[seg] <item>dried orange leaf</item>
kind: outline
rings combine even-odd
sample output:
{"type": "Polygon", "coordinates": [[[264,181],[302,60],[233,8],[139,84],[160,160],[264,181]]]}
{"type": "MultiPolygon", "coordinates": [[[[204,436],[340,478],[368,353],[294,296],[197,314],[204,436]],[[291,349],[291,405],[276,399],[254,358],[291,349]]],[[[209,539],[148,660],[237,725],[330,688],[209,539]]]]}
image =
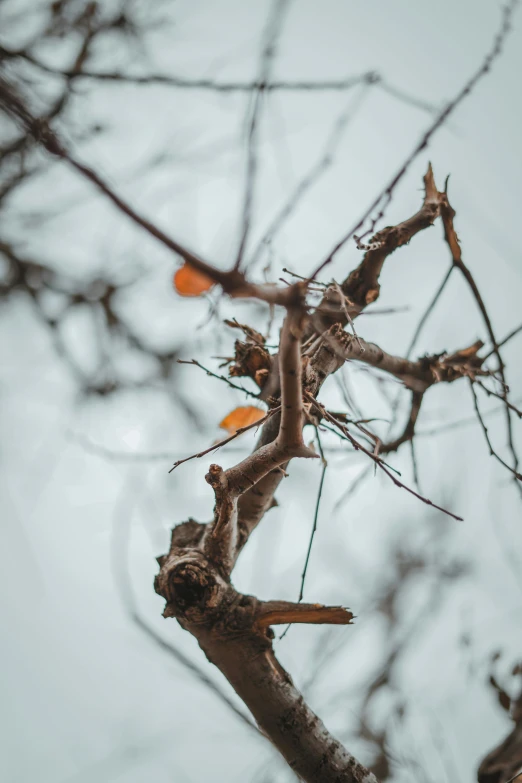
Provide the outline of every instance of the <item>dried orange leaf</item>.
{"type": "Polygon", "coordinates": [[[261,409],[254,406],[241,406],[236,408],[230,413],[220,422],[219,426],[227,431],[231,434],[233,434],[239,429],[253,424],[265,416],[265,412],[261,409]]]}
{"type": "Polygon", "coordinates": [[[185,263],[181,268],[176,271],[173,281],[175,289],[180,296],[193,297],[199,296],[213,286],[214,282],[207,276],[185,263]]]}

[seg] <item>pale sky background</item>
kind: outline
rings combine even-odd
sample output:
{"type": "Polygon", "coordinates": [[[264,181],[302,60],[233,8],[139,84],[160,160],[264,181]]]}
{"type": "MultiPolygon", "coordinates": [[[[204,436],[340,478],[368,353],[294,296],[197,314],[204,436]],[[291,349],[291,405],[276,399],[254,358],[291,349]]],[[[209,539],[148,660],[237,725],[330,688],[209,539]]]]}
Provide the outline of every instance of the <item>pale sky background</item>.
{"type": "MultiPolygon", "coordinates": [[[[140,633],[125,613],[115,581],[126,540],[133,588],[142,616],[236,698],[220,674],[209,665],[191,637],[161,615],[163,604],[152,588],[156,556],[166,550],[169,527],[189,517],[209,519],[213,500],[203,475],[216,456],[190,463],[168,476],[171,458],[135,463],[108,460],[85,449],[75,435],[119,452],[167,452],[175,458],[207,446],[219,436],[218,421],[245,398],[192,368],[180,368],[176,383],[199,414],[200,432],[162,391],[130,392],[79,404],[74,380],[26,300],[18,296],[0,310],[1,500],[0,778],[7,783],[168,783],[277,783],[293,779],[268,744],[251,733],[208,690],[140,633]]],[[[465,517],[460,523],[433,512],[380,477],[368,479],[348,502],[335,510],[336,501],[365,464],[357,457],[332,451],[305,599],[349,605],[359,620],[347,629],[294,628],[275,650],[322,719],[362,761],[372,761],[368,746],[353,737],[362,681],[380,668],[387,630],[375,608],[382,584],[394,578],[389,554],[398,548],[420,553],[429,563],[402,601],[403,627],[418,629],[393,685],[374,709],[375,726],[402,697],[408,701],[404,721],[390,717],[395,782],[472,783],[478,761],[509,731],[509,721],[486,683],[491,652],[503,649],[499,670],[505,674],[522,652],[522,541],[520,500],[507,474],[490,458],[479,427],[475,424],[417,440],[419,470],[424,494],[465,517]],[[448,583],[423,623],[437,572],[455,562],[467,563],[467,575],[448,583]]],[[[237,247],[244,167],[245,96],[81,81],[64,133],[98,121],[108,129],[75,149],[141,211],[209,260],[227,266],[237,247]]],[[[274,243],[274,268],[310,272],[382,189],[433,117],[374,86],[344,92],[271,94],[264,109],[254,238],[259,238],[295,185],[319,159],[338,116],[351,105],[353,112],[330,167],[274,243]]],[[[522,284],[520,227],[522,18],[519,13],[502,57],[411,168],[396,192],[384,225],[410,217],[422,201],[422,177],[431,159],[439,188],[450,172],[450,194],[465,259],[475,275],[500,337],[520,323],[522,284]]],[[[401,0],[294,0],[281,32],[274,78],[320,81],[376,70],[394,87],[438,107],[455,95],[483,58],[498,27],[500,4],[494,0],[401,0]]],[[[60,164],[54,164],[16,193],[0,217],[0,233],[25,254],[83,280],[109,273],[123,279],[138,268],[147,273],[117,302],[123,315],[150,344],[175,347],[215,368],[210,357],[230,353],[235,335],[208,318],[208,303],[177,298],[170,283],[179,262],[60,164]]],[[[113,37],[100,47],[92,67],[225,80],[256,79],[260,38],[271,6],[266,0],[137,3],[140,19],[163,14],[166,20],[132,54],[113,37]]],[[[264,598],[296,598],[319,479],[318,465],[298,464],[278,492],[279,507],[266,516],[233,573],[237,588],[264,598]]],[[[358,332],[393,353],[404,352],[420,315],[450,262],[438,223],[386,261],[379,307],[408,306],[409,312],[358,320],[358,332]]],[[[458,349],[486,336],[477,308],[456,274],[418,344],[418,353],[458,349]]],[[[419,432],[472,415],[472,404],[466,383],[430,389],[419,423],[419,432]]],[[[35,0],[4,0],[0,6],[0,42],[15,48],[41,25],[43,4],[35,0]]],[[[65,338],[88,369],[96,360],[91,321],[76,311],[65,324],[65,338]]],[[[352,380],[365,415],[385,415],[385,405],[359,371],[352,380]]],[[[267,316],[262,307],[222,301],[218,313],[263,327],[267,316]]],[[[505,351],[513,400],[522,399],[519,337],[505,351]]],[[[40,50],[41,59],[62,67],[74,57],[70,40],[40,50]]],[[[327,274],[341,280],[361,256],[353,245],[341,253],[327,274]]],[[[246,435],[240,449],[220,452],[217,461],[226,467],[239,459],[254,441],[246,435]]],[[[120,370],[137,379],[144,368],[130,356],[120,356],[120,370]]],[[[391,460],[412,481],[407,447],[391,460]]],[[[499,446],[506,440],[497,415],[489,424],[499,446]]],[[[333,407],[340,399],[333,379],[324,394],[333,407]]],[[[52,82],[46,78],[37,89],[41,99],[52,82]]],[[[520,447],[522,424],[514,423],[520,447]]]]}

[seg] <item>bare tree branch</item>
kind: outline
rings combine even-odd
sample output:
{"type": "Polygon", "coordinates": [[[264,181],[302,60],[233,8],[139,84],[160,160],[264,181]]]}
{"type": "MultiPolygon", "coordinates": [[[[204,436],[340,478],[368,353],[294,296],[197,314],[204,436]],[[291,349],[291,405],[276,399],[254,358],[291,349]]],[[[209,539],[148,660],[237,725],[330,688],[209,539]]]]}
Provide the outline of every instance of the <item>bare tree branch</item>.
{"type": "Polygon", "coordinates": [[[437,289],[433,297],[421,318],[415,331],[406,353],[406,358],[410,358],[410,357],[417,342],[424,326],[435,307],[442,294],[445,289],[455,265],[452,264],[446,273],[441,283],[437,289]]]}
{"type": "Polygon", "coordinates": [[[396,187],[418,155],[427,147],[432,137],[461,103],[472,91],[475,86],[490,70],[493,63],[501,54],[505,40],[511,29],[512,19],[519,0],[509,0],[502,10],[502,19],[500,28],[495,38],[491,49],[478,69],[440,113],[426,131],[396,174],[381,193],[375,199],[352,229],[335,245],[326,258],[315,270],[310,278],[315,278],[325,266],[332,262],[334,257],[365,223],[374,211],[379,208],[377,215],[372,219],[370,227],[365,235],[372,232],[376,224],[383,216],[396,187]]]}
{"type": "MultiPolygon", "coordinates": [[[[261,89],[256,89],[251,110],[248,134],[247,157],[245,188],[243,203],[242,230],[234,268],[239,269],[242,261],[251,227],[252,217],[252,210],[256,185],[258,162],[258,140],[260,131],[261,107],[265,91],[261,89]]],[[[288,10],[291,0],[273,0],[273,5],[264,38],[264,43],[261,55],[259,83],[265,86],[270,80],[272,67],[275,57],[278,39],[284,17],[288,10]]]]}

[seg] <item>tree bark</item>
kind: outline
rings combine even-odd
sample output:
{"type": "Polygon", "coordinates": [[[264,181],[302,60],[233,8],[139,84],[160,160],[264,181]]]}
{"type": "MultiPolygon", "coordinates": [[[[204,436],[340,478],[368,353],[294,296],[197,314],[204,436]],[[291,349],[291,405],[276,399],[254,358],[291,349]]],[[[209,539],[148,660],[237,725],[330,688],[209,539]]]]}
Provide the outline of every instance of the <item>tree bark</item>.
{"type": "Polygon", "coordinates": [[[197,638],[208,659],[218,667],[250,710],[258,725],[279,751],[296,774],[306,783],[377,783],[377,779],[345,749],[341,743],[331,735],[322,722],[308,706],[300,692],[296,689],[289,675],[276,660],[269,639],[254,633],[242,636],[235,640],[216,640],[206,629],[194,630],[188,628],[197,638]]]}

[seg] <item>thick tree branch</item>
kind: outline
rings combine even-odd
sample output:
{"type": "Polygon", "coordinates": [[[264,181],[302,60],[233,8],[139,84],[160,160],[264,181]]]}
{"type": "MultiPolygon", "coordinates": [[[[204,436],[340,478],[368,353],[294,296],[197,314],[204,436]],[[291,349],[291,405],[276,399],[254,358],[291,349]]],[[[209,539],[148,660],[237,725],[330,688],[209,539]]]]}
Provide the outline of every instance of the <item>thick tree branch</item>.
{"type": "Polygon", "coordinates": [[[350,315],[357,315],[363,308],[377,299],[380,291],[379,277],[386,259],[398,248],[408,243],[416,234],[432,225],[440,213],[441,199],[435,185],[431,163],[424,178],[425,195],[422,207],[414,216],[395,226],[385,228],[374,235],[367,245],[366,252],[361,263],[348,277],[341,285],[344,294],[353,303],[354,311],[350,315]]]}
{"type": "MultiPolygon", "coordinates": [[[[509,711],[514,725],[507,737],[483,759],[478,770],[478,783],[518,783],[522,776],[522,688],[517,696],[512,698],[507,697],[507,707],[509,711]]],[[[519,663],[514,669],[522,673],[522,667],[519,663]]]]}
{"type": "MultiPolygon", "coordinates": [[[[424,177],[425,195],[421,209],[411,217],[396,226],[391,226],[383,229],[373,236],[366,246],[366,251],[360,265],[339,285],[348,302],[348,312],[351,318],[355,318],[368,305],[376,301],[380,292],[379,277],[385,261],[395,250],[409,242],[416,234],[432,225],[440,213],[442,198],[435,185],[431,164],[424,177]]],[[[334,283],[327,290],[318,307],[320,315],[318,331],[322,331],[333,323],[347,324],[347,316],[344,305],[334,283]]]]}
{"type": "MultiPolygon", "coordinates": [[[[344,332],[339,324],[335,324],[329,331],[323,334],[306,368],[305,389],[315,398],[323,382],[349,359],[363,362],[392,374],[404,382],[407,387],[422,394],[431,386],[440,382],[452,382],[463,377],[473,378],[488,374],[481,369],[483,360],[478,354],[483,342],[478,341],[468,348],[458,352],[427,357],[414,362],[387,354],[378,346],[344,332]],[[365,350],[361,354],[359,341],[365,350]]],[[[242,547],[251,533],[273,502],[274,495],[284,474],[273,470],[261,481],[240,497],[239,505],[239,546],[242,547]]],[[[277,436],[277,421],[275,417],[264,425],[258,444],[259,448],[271,442],[277,436]]],[[[380,454],[394,451],[409,439],[409,427],[400,439],[380,446],[380,454]]]]}
{"type": "MultiPolygon", "coordinates": [[[[204,549],[207,556],[219,564],[229,576],[238,553],[247,538],[239,536],[237,503],[239,498],[245,491],[255,487],[263,478],[277,469],[281,470],[292,457],[318,457],[316,453],[304,445],[303,437],[302,367],[300,345],[304,312],[297,304],[289,308],[282,328],[279,354],[281,385],[281,413],[278,424],[280,428],[275,439],[259,448],[238,464],[224,472],[216,465],[212,466],[206,480],[213,486],[216,496],[215,518],[205,538],[204,549]]],[[[297,295],[304,291],[303,285],[299,283],[295,285],[297,295]]]]}
{"type": "MultiPolygon", "coordinates": [[[[273,505],[274,495],[283,477],[281,471],[272,471],[254,487],[243,494],[239,501],[240,549],[245,544],[249,537],[268,509],[273,505]]],[[[314,395],[317,395],[324,381],[344,364],[344,358],[337,353],[329,342],[324,341],[317,348],[307,364],[304,373],[304,387],[314,395]]],[[[270,420],[264,426],[256,448],[260,448],[274,440],[278,432],[277,416],[270,420]]],[[[334,325],[328,333],[337,340],[343,331],[339,325],[334,325]]]]}
{"type": "Polygon", "coordinates": [[[341,607],[323,607],[315,605],[296,605],[289,602],[259,602],[253,597],[239,594],[197,547],[204,526],[191,521],[173,529],[171,550],[166,556],[159,558],[161,568],[155,584],[156,590],[167,599],[164,615],[177,617],[181,625],[195,636],[206,655],[223,673],[254,716],[259,727],[271,740],[298,776],[310,783],[376,783],[375,777],[359,763],[328,732],[319,719],[310,709],[274,656],[271,640],[273,634],[267,624],[292,621],[350,623],[351,613],[341,607]]]}
{"type": "MultiPolygon", "coordinates": [[[[292,622],[350,624],[353,615],[344,608],[276,601],[260,602],[253,597],[239,594],[230,583],[230,575],[237,555],[252,529],[243,528],[241,541],[238,517],[238,498],[295,456],[318,457],[303,442],[303,382],[320,386],[316,368],[303,377],[300,345],[305,314],[303,296],[306,286],[298,282],[294,287],[294,302],[288,307],[281,334],[279,356],[281,387],[281,412],[275,439],[263,445],[239,464],[225,471],[217,465],[211,465],[206,478],[215,491],[214,520],[207,527],[191,520],[173,529],[170,553],[158,559],[160,570],[155,583],[156,591],[166,598],[165,617],[173,616],[197,638],[208,658],[219,667],[253,714],[258,724],[301,778],[312,783],[376,783],[374,776],[360,764],[330,735],[314,713],[310,710],[273,654],[271,625],[292,622]]],[[[333,356],[329,349],[319,348],[317,354],[333,356]]]]}

